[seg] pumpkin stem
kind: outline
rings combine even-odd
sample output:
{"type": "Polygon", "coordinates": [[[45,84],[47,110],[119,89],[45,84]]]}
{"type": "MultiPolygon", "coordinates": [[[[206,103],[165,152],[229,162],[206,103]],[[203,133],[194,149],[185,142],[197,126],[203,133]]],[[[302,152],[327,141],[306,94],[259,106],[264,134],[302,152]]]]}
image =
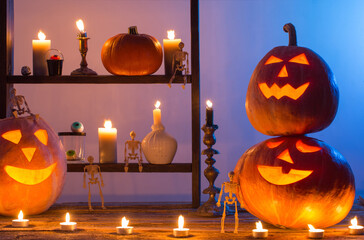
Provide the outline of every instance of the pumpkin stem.
{"type": "Polygon", "coordinates": [[[128,34],[138,35],[136,34],[138,34],[137,27],[138,26],[130,26],[128,29],[128,34]]]}
{"type": "Polygon", "coordinates": [[[297,46],[297,40],[296,31],[294,25],[290,23],[288,23],[284,25],[283,30],[289,34],[289,42],[288,46],[297,46]]]}

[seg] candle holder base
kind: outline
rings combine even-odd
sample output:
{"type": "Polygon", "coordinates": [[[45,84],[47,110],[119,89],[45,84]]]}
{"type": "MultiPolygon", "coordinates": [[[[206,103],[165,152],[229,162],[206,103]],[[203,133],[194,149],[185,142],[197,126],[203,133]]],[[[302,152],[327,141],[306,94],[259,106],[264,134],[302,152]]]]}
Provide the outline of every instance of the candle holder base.
{"type": "Polygon", "coordinates": [[[86,67],[82,67],[80,68],[79,68],[71,72],[71,75],[97,75],[97,73],[91,69],[90,69],[86,67]]]}

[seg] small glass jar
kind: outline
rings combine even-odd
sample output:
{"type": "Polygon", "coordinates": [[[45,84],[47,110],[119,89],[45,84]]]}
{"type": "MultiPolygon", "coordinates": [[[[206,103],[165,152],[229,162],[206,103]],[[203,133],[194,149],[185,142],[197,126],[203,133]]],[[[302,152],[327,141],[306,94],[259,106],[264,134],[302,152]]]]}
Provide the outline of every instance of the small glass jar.
{"type": "Polygon", "coordinates": [[[84,132],[59,132],[58,135],[60,138],[64,148],[66,155],[67,162],[68,161],[81,161],[85,160],[85,139],[86,133],[84,132]]]}

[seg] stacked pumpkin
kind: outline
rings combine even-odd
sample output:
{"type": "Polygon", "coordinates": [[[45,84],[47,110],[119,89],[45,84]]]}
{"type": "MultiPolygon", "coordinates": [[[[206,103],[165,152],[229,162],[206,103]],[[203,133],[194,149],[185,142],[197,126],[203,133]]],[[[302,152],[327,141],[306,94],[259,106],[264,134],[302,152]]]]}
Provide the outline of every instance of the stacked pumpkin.
{"type": "Polygon", "coordinates": [[[307,224],[311,224],[316,227],[323,228],[334,225],[346,217],[352,206],[355,195],[355,185],[353,173],[345,158],[335,149],[322,141],[304,135],[325,129],[333,120],[336,114],[338,105],[338,90],[333,73],[323,59],[310,49],[297,46],[295,27],[291,24],[286,24],[283,30],[289,34],[289,46],[282,46],[272,49],[258,64],[251,77],[246,98],[246,111],[249,119],[254,128],[264,134],[279,137],[266,140],[250,148],[242,155],[235,168],[235,175],[240,185],[244,207],[248,211],[260,219],[279,227],[301,229],[307,228],[307,224]]]}

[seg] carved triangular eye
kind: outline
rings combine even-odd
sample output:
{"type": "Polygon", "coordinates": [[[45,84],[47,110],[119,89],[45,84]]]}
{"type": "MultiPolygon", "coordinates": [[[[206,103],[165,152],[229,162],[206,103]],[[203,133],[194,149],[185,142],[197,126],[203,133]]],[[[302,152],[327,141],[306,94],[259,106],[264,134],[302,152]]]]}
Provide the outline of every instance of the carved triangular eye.
{"type": "Polygon", "coordinates": [[[276,148],[277,147],[285,141],[283,139],[282,141],[272,142],[267,142],[266,144],[268,148],[276,148]]]}
{"type": "Polygon", "coordinates": [[[11,130],[13,131],[9,131],[1,135],[3,138],[15,144],[18,144],[21,139],[22,135],[20,130],[11,130]]]}
{"type": "Polygon", "coordinates": [[[48,140],[48,136],[47,131],[43,129],[41,129],[37,130],[34,134],[38,139],[39,141],[45,145],[47,145],[48,140]]]}
{"type": "Polygon", "coordinates": [[[293,58],[288,61],[291,62],[302,64],[309,65],[309,63],[304,53],[303,53],[299,55],[294,57],[293,58]]]}
{"type": "Polygon", "coordinates": [[[271,55],[267,61],[266,61],[264,65],[266,65],[274,63],[282,62],[283,60],[276,57],[272,55],[272,57],[271,55]]]}
{"type": "Polygon", "coordinates": [[[299,139],[296,143],[296,147],[300,152],[305,153],[310,153],[319,151],[323,148],[320,148],[322,147],[312,146],[305,144],[300,140],[299,139]]]}

